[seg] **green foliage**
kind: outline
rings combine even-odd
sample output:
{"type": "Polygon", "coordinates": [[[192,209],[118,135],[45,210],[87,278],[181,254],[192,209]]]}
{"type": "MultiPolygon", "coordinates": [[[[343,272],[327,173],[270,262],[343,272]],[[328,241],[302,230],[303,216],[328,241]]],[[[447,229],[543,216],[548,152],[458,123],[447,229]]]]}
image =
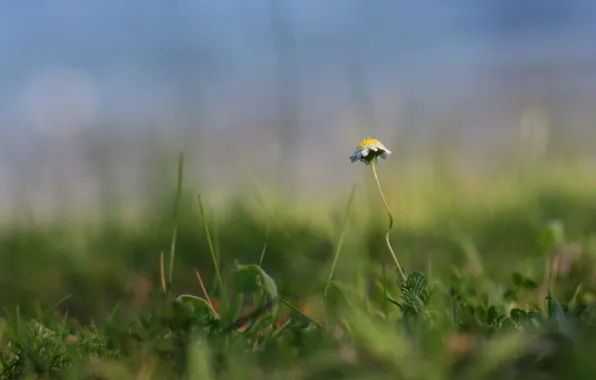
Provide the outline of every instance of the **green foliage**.
{"type": "Polygon", "coordinates": [[[178,302],[190,304],[192,312],[198,315],[205,315],[211,318],[216,319],[220,319],[217,313],[209,303],[204,299],[200,297],[192,295],[185,294],[180,296],[176,299],[178,302]]]}
{"type": "Polygon", "coordinates": [[[537,288],[538,284],[530,278],[522,275],[518,272],[513,272],[512,276],[512,280],[514,285],[519,288],[528,289],[533,289],[537,288]]]}
{"type": "Polygon", "coordinates": [[[262,268],[257,265],[237,265],[234,269],[234,283],[236,291],[241,292],[255,292],[264,289],[271,299],[277,299],[279,296],[275,282],[262,268]]]}
{"type": "Polygon", "coordinates": [[[561,221],[557,220],[553,220],[548,222],[541,235],[540,240],[542,251],[546,254],[550,253],[551,250],[561,246],[565,243],[565,238],[564,227],[561,221]]]}
{"type": "Polygon", "coordinates": [[[587,378],[596,376],[596,364],[590,354],[596,347],[596,285],[589,250],[596,224],[593,209],[596,197],[536,187],[519,202],[484,210],[445,201],[445,187],[438,186],[440,201],[424,196],[426,202],[445,207],[427,208],[424,222],[414,228],[404,213],[397,212],[392,239],[395,250],[408,275],[404,283],[396,273],[389,273],[384,239],[385,221],[370,220],[353,205],[352,217],[332,223],[301,218],[282,207],[273,217],[243,200],[228,203],[227,212],[217,210],[215,219],[206,202],[198,206],[195,192],[183,188],[180,176],[170,202],[156,203],[153,213],[134,226],[112,220],[92,227],[62,223],[43,225],[38,223],[14,224],[0,230],[0,301],[5,310],[0,315],[0,379],[50,378],[61,379],[191,379],[285,378],[290,379],[366,379],[587,378]],[[161,286],[160,252],[165,252],[165,293],[161,286]],[[579,257],[567,254],[573,243],[582,248],[579,257]],[[206,291],[197,282],[193,268],[199,269],[206,291]],[[565,260],[565,266],[553,268],[550,263],[565,260]],[[341,246],[341,256],[333,254],[333,248],[341,246]]]}
{"type": "Polygon", "coordinates": [[[428,288],[428,282],[425,276],[419,272],[413,272],[408,276],[405,284],[400,284],[400,288],[402,293],[401,297],[404,301],[404,304],[394,303],[401,308],[404,314],[404,319],[414,318],[425,315],[426,309],[429,306],[431,298],[431,294],[428,288]]]}

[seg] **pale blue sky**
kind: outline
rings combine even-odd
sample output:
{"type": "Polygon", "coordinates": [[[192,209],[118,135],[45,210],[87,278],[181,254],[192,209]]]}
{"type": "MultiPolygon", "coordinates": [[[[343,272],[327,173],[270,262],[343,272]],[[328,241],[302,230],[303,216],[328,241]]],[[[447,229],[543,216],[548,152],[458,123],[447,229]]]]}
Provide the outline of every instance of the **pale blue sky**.
{"type": "MultiPolygon", "coordinates": [[[[143,188],[140,175],[155,152],[145,147],[148,130],[158,131],[158,139],[174,135],[171,130],[178,127],[201,129],[200,138],[175,140],[168,148],[187,152],[203,183],[237,181],[256,172],[268,173],[285,148],[275,137],[279,123],[275,42],[269,5],[284,1],[287,20],[295,36],[294,59],[298,110],[295,134],[290,137],[300,153],[291,157],[297,166],[287,172],[299,183],[312,186],[339,186],[357,173],[347,160],[354,143],[366,133],[378,136],[396,151],[405,146],[401,137],[417,135],[419,144],[428,137],[443,138],[446,124],[464,131],[456,136],[478,157],[487,158],[489,151],[501,149],[497,139],[505,130],[518,134],[523,107],[547,95],[549,111],[556,105],[557,124],[569,136],[572,130],[588,131],[596,118],[596,0],[100,0],[0,0],[0,212],[13,206],[12,195],[52,202],[52,188],[73,203],[74,197],[93,198],[103,183],[94,176],[97,160],[86,144],[100,142],[94,131],[114,133],[110,146],[101,145],[118,176],[143,188]],[[355,116],[355,87],[360,84],[368,93],[375,120],[359,121],[355,116]],[[75,132],[75,138],[53,137],[58,130],[85,130],[80,125],[97,127],[88,134],[75,132]],[[225,152],[214,173],[206,159],[225,152]],[[361,64],[362,84],[348,69],[361,64]],[[317,156],[323,149],[328,155],[324,167],[317,156]]],[[[406,148],[415,155],[425,151],[408,139],[406,148]]],[[[577,137],[593,153],[593,139],[577,137]]],[[[478,165],[481,160],[468,160],[468,165],[478,165]]]]}
{"type": "MultiPolygon", "coordinates": [[[[150,121],[166,109],[183,113],[197,94],[208,94],[204,100],[212,118],[234,105],[239,119],[250,119],[250,113],[269,109],[275,94],[275,54],[268,0],[207,1],[201,0],[159,1],[155,0],[103,1],[66,0],[26,1],[5,0],[0,3],[0,95],[4,130],[28,124],[21,111],[22,94],[30,80],[48,68],[60,64],[69,65],[89,73],[101,99],[103,119],[150,121]]],[[[582,92],[596,77],[596,50],[592,47],[596,32],[596,2],[588,0],[567,1],[543,0],[394,1],[388,0],[286,0],[287,15],[296,37],[296,61],[299,70],[303,112],[311,117],[320,112],[329,112],[330,107],[347,107],[334,98],[346,98],[346,68],[356,60],[365,65],[371,91],[396,91],[420,101],[452,101],[456,96],[478,98],[479,85],[488,97],[491,92],[508,91],[504,86],[519,84],[520,77],[531,86],[542,81],[540,70],[556,69],[562,79],[551,79],[582,92]]]]}

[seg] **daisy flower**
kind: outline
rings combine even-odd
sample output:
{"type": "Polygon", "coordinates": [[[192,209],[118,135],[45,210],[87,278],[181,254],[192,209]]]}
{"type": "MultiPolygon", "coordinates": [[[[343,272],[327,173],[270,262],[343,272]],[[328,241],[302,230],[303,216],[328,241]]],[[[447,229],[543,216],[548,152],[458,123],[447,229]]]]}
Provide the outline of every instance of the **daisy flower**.
{"type": "Polygon", "coordinates": [[[369,167],[373,161],[376,163],[380,157],[386,160],[389,154],[393,153],[385,147],[379,140],[369,137],[362,140],[357,146],[354,152],[350,158],[352,163],[358,161],[362,162],[369,167]]]}
{"type": "Polygon", "coordinates": [[[350,158],[352,163],[357,161],[361,161],[367,166],[371,167],[373,176],[381,199],[389,220],[389,224],[385,238],[388,249],[395,263],[399,273],[404,283],[408,280],[407,279],[403,270],[392,247],[390,240],[390,235],[393,225],[393,218],[382,189],[375,166],[380,156],[384,161],[391,152],[377,139],[369,137],[364,139],[357,145],[356,149],[350,158]]]}

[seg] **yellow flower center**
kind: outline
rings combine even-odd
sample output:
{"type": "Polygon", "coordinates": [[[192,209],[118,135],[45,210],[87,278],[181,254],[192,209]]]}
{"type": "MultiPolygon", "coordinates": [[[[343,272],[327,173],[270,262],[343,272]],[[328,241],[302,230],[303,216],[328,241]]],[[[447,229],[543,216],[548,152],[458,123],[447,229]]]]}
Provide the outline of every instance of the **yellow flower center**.
{"type": "Polygon", "coordinates": [[[369,137],[366,137],[368,138],[364,138],[358,145],[358,149],[362,149],[369,146],[376,145],[380,144],[380,140],[369,137]]]}

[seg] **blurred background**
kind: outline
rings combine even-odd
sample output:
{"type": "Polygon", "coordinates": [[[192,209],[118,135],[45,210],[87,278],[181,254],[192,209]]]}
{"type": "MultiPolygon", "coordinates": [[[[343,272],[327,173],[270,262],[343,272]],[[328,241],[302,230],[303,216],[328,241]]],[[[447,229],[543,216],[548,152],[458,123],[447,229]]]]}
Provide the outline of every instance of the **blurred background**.
{"type": "MultiPolygon", "coordinates": [[[[561,218],[576,235],[591,239],[596,221],[592,215],[596,133],[596,2],[585,0],[475,0],[398,2],[389,0],[111,1],[0,1],[0,214],[4,228],[0,246],[5,285],[17,290],[0,301],[17,302],[27,294],[52,300],[75,291],[71,307],[86,315],[106,309],[127,290],[140,288],[147,277],[132,277],[129,273],[147,273],[154,282],[160,251],[168,252],[172,231],[178,153],[185,153],[185,212],[178,242],[180,273],[190,290],[199,291],[190,264],[210,271],[209,257],[196,208],[196,191],[204,192],[209,208],[218,201],[228,208],[229,214],[210,212],[222,257],[257,262],[264,241],[267,222],[274,220],[267,266],[275,274],[286,273],[285,283],[296,279],[295,293],[304,292],[298,279],[312,275],[305,268],[327,262],[336,241],[341,212],[329,211],[330,204],[343,207],[352,183],[364,184],[371,174],[347,159],[363,136],[379,137],[394,153],[379,171],[397,218],[395,237],[408,265],[436,253],[436,262],[470,258],[444,233],[454,218],[486,257],[503,264],[503,254],[522,260],[539,251],[537,240],[546,219],[561,218]],[[322,215],[332,223],[299,222],[272,215],[259,216],[228,197],[255,194],[264,192],[255,208],[262,211],[268,198],[283,192],[311,205],[312,215],[322,215]],[[546,172],[553,173],[546,192],[533,198],[538,188],[524,185],[546,172]],[[143,221],[143,228],[132,232],[118,223],[126,215],[143,221]],[[103,217],[110,221],[99,230],[87,230],[87,222],[103,217]],[[34,223],[43,218],[58,220],[49,230],[34,223]],[[67,216],[81,218],[82,223],[61,225],[67,216]],[[26,215],[28,225],[16,228],[16,222],[26,215]],[[571,186],[573,194],[551,189],[571,186]],[[322,198],[334,201],[321,208],[322,198]]],[[[382,211],[374,192],[370,194],[378,220],[354,239],[347,251],[372,253],[384,259],[382,211]]],[[[280,207],[289,216],[300,202],[280,207]]]]}
{"type": "Polygon", "coordinates": [[[106,196],[101,184],[108,178],[125,204],[132,204],[140,190],[148,186],[144,173],[152,171],[159,152],[186,152],[189,177],[205,187],[229,188],[247,182],[266,181],[298,191],[341,188],[354,179],[355,168],[347,160],[359,140],[366,135],[378,136],[403,162],[427,159],[437,144],[456,151],[469,171],[482,173],[490,160],[519,148],[520,137],[534,139],[545,149],[591,154],[595,139],[596,55],[592,40],[596,34],[596,4],[590,1],[511,1],[507,0],[398,2],[383,0],[278,1],[270,0],[221,2],[185,1],[167,4],[159,1],[97,2],[65,1],[3,2],[0,6],[0,180],[3,215],[21,206],[25,197],[41,215],[61,196],[71,204],[90,206],[106,196]]]}

